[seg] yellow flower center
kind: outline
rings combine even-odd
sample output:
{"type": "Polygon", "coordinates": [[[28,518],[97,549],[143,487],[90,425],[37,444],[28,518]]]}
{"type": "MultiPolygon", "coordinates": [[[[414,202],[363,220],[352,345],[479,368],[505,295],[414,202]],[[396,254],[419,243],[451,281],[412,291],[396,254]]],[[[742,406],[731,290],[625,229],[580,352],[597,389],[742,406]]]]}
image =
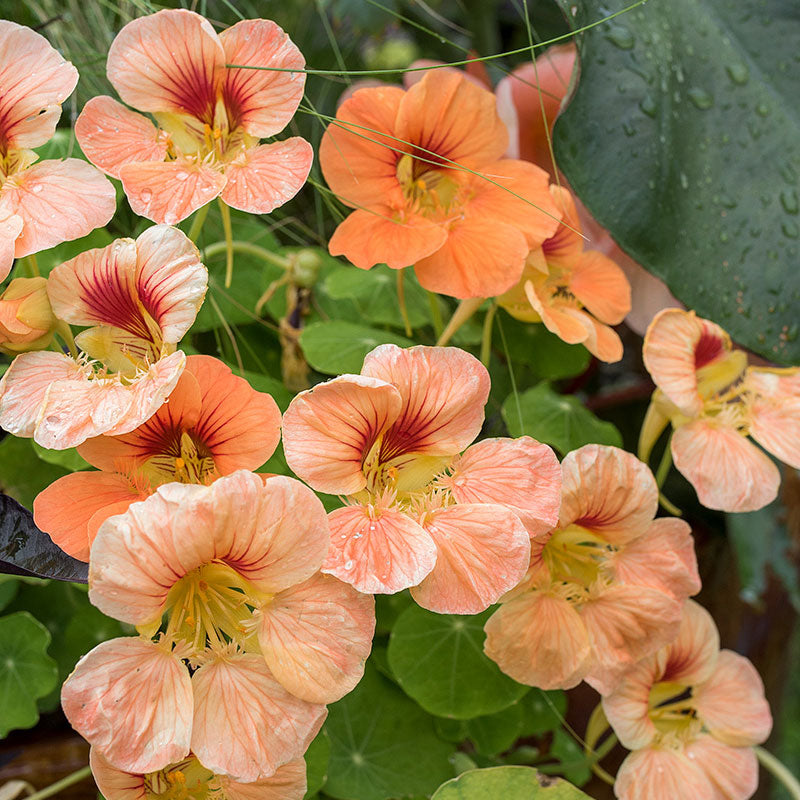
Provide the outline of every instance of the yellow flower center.
{"type": "Polygon", "coordinates": [[[146,800],[213,800],[224,800],[224,795],[215,775],[199,763],[193,756],[158,772],[147,774],[144,779],[146,800]]]}
{"type": "Polygon", "coordinates": [[[398,161],[396,174],[406,200],[414,210],[426,216],[448,213],[458,198],[459,184],[452,176],[452,171],[445,168],[436,168],[433,164],[405,153],[398,161]]]}
{"type": "Polygon", "coordinates": [[[702,727],[694,706],[691,687],[676,682],[658,682],[651,689],[648,703],[649,709],[648,715],[661,736],[667,738],[694,739],[702,727]]]}
{"type": "Polygon", "coordinates": [[[156,487],[169,482],[209,485],[218,475],[213,458],[203,445],[196,442],[189,433],[184,431],[177,442],[166,452],[150,457],[141,468],[141,472],[151,487],[156,487]]]}
{"type": "MultiPolygon", "coordinates": [[[[555,531],[544,548],[543,558],[553,581],[574,584],[587,591],[593,584],[605,579],[604,568],[607,557],[618,549],[600,537],[577,525],[570,525],[563,529],[555,531]]],[[[573,596],[576,600],[584,594],[580,592],[573,596]]],[[[572,595],[567,599],[573,599],[572,595]]]]}

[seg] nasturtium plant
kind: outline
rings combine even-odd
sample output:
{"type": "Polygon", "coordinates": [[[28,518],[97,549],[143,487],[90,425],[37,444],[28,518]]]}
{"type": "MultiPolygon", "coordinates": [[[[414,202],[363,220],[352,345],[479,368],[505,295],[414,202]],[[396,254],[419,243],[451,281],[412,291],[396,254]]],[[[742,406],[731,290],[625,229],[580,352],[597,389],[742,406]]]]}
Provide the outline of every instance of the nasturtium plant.
{"type": "Polygon", "coordinates": [[[503,766],[469,771],[443,785],[434,794],[431,800],[482,800],[489,797],[507,800],[585,800],[588,796],[564,780],[544,775],[531,768],[515,766],[503,766]]]}

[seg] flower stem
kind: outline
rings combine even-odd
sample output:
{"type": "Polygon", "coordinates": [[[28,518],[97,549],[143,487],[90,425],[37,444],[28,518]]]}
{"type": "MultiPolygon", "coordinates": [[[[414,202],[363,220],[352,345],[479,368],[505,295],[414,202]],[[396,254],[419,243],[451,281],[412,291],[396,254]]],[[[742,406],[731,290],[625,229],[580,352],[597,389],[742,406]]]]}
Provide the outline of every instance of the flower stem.
{"type": "Polygon", "coordinates": [[[439,339],[444,329],[444,325],[438,300],[438,296],[434,293],[430,291],[426,291],[430,305],[431,317],[434,329],[435,336],[439,339]]]}
{"type": "Polygon", "coordinates": [[[54,795],[67,788],[83,780],[91,775],[91,768],[87,765],[45,788],[29,796],[26,800],[43,800],[54,795]]]}
{"type": "Polygon", "coordinates": [[[289,269],[291,265],[288,259],[278,254],[268,250],[260,246],[249,242],[238,240],[233,240],[229,243],[224,241],[214,242],[203,249],[202,253],[204,260],[215,256],[222,252],[227,252],[229,245],[233,251],[254,256],[266,262],[277,266],[285,270],[289,269]]]}
{"type": "Polygon", "coordinates": [[[218,197],[218,202],[220,210],[224,233],[226,246],[226,267],[225,288],[230,288],[232,280],[233,268],[233,240],[230,213],[229,207],[218,197]]]}
{"type": "Polygon", "coordinates": [[[800,783],[794,775],[789,771],[787,767],[772,754],[761,747],[755,746],[754,751],[761,765],[777,779],[785,788],[793,800],[800,800],[800,783]]]}
{"type": "Polygon", "coordinates": [[[58,320],[56,325],[55,332],[64,342],[67,346],[73,358],[78,358],[78,352],[70,326],[61,320],[58,320]]]}
{"type": "Polygon", "coordinates": [[[439,337],[437,341],[437,346],[443,346],[447,344],[460,327],[470,319],[482,304],[486,298],[468,298],[461,301],[452,316],[443,332],[439,337]]]}
{"type": "Polygon", "coordinates": [[[402,268],[397,270],[397,291],[399,308],[405,329],[405,333],[407,337],[411,337],[413,333],[408,314],[405,295],[404,276],[404,269],[402,268]]]}
{"type": "Polygon", "coordinates": [[[195,214],[191,226],[187,235],[190,240],[196,244],[203,225],[207,217],[210,207],[210,203],[205,204],[207,205],[201,207],[195,214]]]}
{"type": "Polygon", "coordinates": [[[657,485],[660,491],[664,483],[672,465],[671,440],[671,435],[667,441],[667,442],[655,475],[657,485]]]}
{"type": "Polygon", "coordinates": [[[492,303],[487,311],[484,321],[481,344],[480,359],[484,366],[488,368],[491,355],[491,348],[494,318],[498,307],[496,303],[492,303]]]}

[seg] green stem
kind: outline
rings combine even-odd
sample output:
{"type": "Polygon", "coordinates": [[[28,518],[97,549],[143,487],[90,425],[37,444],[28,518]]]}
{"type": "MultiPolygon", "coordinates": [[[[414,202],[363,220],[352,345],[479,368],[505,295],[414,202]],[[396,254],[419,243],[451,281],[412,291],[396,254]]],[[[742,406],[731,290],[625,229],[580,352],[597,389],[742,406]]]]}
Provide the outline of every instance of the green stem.
{"type": "Polygon", "coordinates": [[[202,227],[207,217],[210,207],[210,203],[208,203],[199,209],[195,214],[191,226],[187,235],[190,240],[196,244],[202,227]]]}
{"type": "Polygon", "coordinates": [[[761,765],[777,779],[785,788],[793,800],[800,800],[800,783],[794,775],[789,771],[787,767],[772,754],[761,747],[755,746],[754,751],[761,765]]]}
{"type": "Polygon", "coordinates": [[[430,308],[432,321],[435,335],[438,339],[441,335],[444,329],[444,325],[437,295],[430,291],[426,291],[428,297],[430,308]]]}
{"type": "Polygon", "coordinates": [[[87,765],[45,788],[29,796],[26,800],[43,800],[54,795],[67,788],[83,780],[91,775],[91,768],[87,765]]]}
{"type": "Polygon", "coordinates": [[[487,311],[484,321],[481,344],[480,359],[484,366],[488,368],[491,355],[491,348],[494,318],[498,307],[496,303],[492,303],[487,311]]]}
{"type": "Polygon", "coordinates": [[[671,434],[668,439],[658,467],[655,476],[657,485],[660,490],[663,486],[672,464],[671,441],[671,434]]]}
{"type": "Polygon", "coordinates": [[[460,327],[470,319],[478,309],[486,298],[469,298],[461,301],[452,316],[444,330],[437,340],[437,346],[443,346],[447,344],[460,327]]]}
{"type": "Polygon", "coordinates": [[[233,240],[230,213],[229,207],[223,202],[221,198],[217,198],[220,210],[224,233],[226,246],[226,267],[225,288],[230,288],[232,280],[233,268],[233,240]]]}
{"type": "Polygon", "coordinates": [[[397,291],[399,308],[405,329],[405,335],[410,338],[413,333],[408,314],[405,295],[404,276],[404,269],[397,269],[397,291]]]}
{"type": "Polygon", "coordinates": [[[666,497],[663,493],[659,492],[659,503],[666,511],[674,516],[681,517],[682,515],[682,511],[670,501],[666,497]]]}
{"type": "Polygon", "coordinates": [[[282,256],[253,243],[239,240],[233,240],[229,243],[225,241],[215,242],[203,249],[202,253],[204,259],[209,259],[223,252],[227,253],[229,246],[233,251],[257,257],[266,262],[287,270],[291,267],[289,260],[282,256]]]}
{"type": "Polygon", "coordinates": [[[70,326],[61,320],[58,320],[56,325],[55,332],[64,342],[67,346],[73,358],[78,358],[78,353],[77,348],[75,344],[73,335],[70,326]]]}

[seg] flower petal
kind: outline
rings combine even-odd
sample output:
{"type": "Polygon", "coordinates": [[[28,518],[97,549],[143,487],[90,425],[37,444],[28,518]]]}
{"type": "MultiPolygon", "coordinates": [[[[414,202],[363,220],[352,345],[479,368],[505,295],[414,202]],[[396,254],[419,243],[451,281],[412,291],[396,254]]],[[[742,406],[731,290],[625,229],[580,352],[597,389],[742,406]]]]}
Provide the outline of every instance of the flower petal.
{"type": "Polygon", "coordinates": [[[247,133],[257,138],[267,138],[279,133],[291,120],[302,98],[305,82],[305,58],[286,33],[274,21],[263,19],[241,21],[220,33],[219,38],[222,43],[227,63],[255,67],[266,67],[274,69],[227,69],[222,91],[226,109],[237,124],[242,126],[247,133]],[[298,72],[275,71],[297,68],[298,72]]]}
{"type": "Polygon", "coordinates": [[[255,616],[259,620],[258,639],[267,664],[275,677],[293,695],[309,702],[324,703],[335,702],[354,688],[363,674],[365,661],[369,654],[375,625],[374,599],[329,575],[317,574],[305,582],[281,592],[255,616]]]}
{"type": "Polygon", "coordinates": [[[212,122],[217,96],[225,74],[225,54],[220,40],[209,22],[195,12],[179,9],[162,11],[135,19],[124,26],[114,40],[109,50],[107,65],[108,78],[126,104],[143,111],[172,111],[186,113],[208,123],[212,122]]]}
{"type": "Polygon", "coordinates": [[[614,791],[618,800],[717,800],[713,787],[702,769],[690,760],[684,751],[664,748],[646,748],[630,753],[619,769],[614,786],[614,791]]]}
{"type": "Polygon", "coordinates": [[[561,499],[561,467],[552,449],[527,436],[514,439],[504,438],[485,439],[469,447],[452,465],[448,486],[458,503],[495,503],[510,508],[520,519],[532,537],[549,531],[557,524],[561,499]]]}
{"type": "Polygon", "coordinates": [[[750,434],[758,443],[785,463],[800,470],[800,368],[778,369],[749,368],[746,379],[746,385],[755,395],[750,406],[750,434]]]}
{"type": "Polygon", "coordinates": [[[10,213],[0,215],[0,247],[0,281],[5,280],[11,270],[15,256],[16,241],[22,231],[24,224],[22,217],[16,214],[10,213]]]}
{"type": "Polygon", "coordinates": [[[99,790],[107,800],[147,800],[148,793],[145,786],[145,776],[116,768],[107,760],[97,748],[91,747],[89,755],[89,759],[93,778],[99,790]]]}
{"type": "Polygon", "coordinates": [[[376,205],[402,209],[405,202],[397,174],[398,150],[405,151],[409,147],[396,139],[395,124],[397,113],[405,92],[397,87],[384,85],[357,91],[338,108],[336,120],[330,122],[320,142],[319,155],[321,170],[330,189],[348,206],[372,208],[376,205]]]}
{"type": "Polygon", "coordinates": [[[519,229],[493,219],[476,216],[470,216],[455,221],[450,228],[446,243],[432,254],[416,262],[415,272],[421,285],[430,291],[458,298],[481,297],[493,297],[507,291],[520,279],[529,249],[525,236],[519,229]]]}
{"type": "Polygon", "coordinates": [[[306,793],[307,784],[306,779],[306,762],[302,757],[282,765],[271,777],[253,782],[243,783],[231,780],[223,776],[218,778],[226,800],[303,800],[306,793]]]}
{"type": "Polygon", "coordinates": [[[644,364],[656,384],[673,403],[687,415],[696,416],[702,409],[703,401],[698,391],[697,370],[731,351],[731,341],[727,333],[715,323],[699,318],[691,311],[687,312],[677,308],[667,308],[656,315],[647,330],[643,347],[644,364]]]}
{"type": "Polygon", "coordinates": [[[26,27],[7,20],[0,20],[0,84],[3,88],[0,98],[0,140],[4,152],[13,148],[34,148],[44,144],[53,136],[61,111],[60,106],[73,91],[78,81],[78,71],[58,53],[43,36],[26,27]]]}
{"type": "Polygon", "coordinates": [[[259,654],[239,654],[209,662],[199,668],[191,678],[194,697],[194,723],[192,731],[191,749],[204,766],[216,773],[229,776],[238,781],[253,782],[273,775],[278,768],[302,755],[322,725],[327,712],[323,705],[309,703],[292,696],[275,680],[259,654]]]}
{"type": "Polygon", "coordinates": [[[624,272],[610,259],[598,251],[587,251],[582,254],[573,268],[569,281],[569,289],[593,316],[605,324],[611,325],[620,324],[631,309],[631,289],[624,272]]]}
{"type": "Polygon", "coordinates": [[[614,573],[614,579],[621,583],[652,587],[681,600],[700,591],[701,587],[691,529],[685,521],[673,518],[660,518],[653,521],[648,529],[638,537],[630,541],[610,558],[614,573]]]}
{"type": "Polygon", "coordinates": [[[420,584],[411,589],[411,594],[419,605],[433,612],[451,614],[473,614],[482,612],[517,585],[526,574],[530,559],[530,537],[519,519],[513,511],[502,506],[482,504],[460,504],[427,513],[423,526],[436,544],[437,553],[435,567],[420,584]]]}
{"type": "Polygon", "coordinates": [[[231,207],[255,214],[267,214],[290,200],[305,185],[313,160],[313,149],[307,141],[299,137],[293,137],[289,139],[259,146],[246,151],[241,162],[237,161],[228,166],[225,172],[227,183],[222,193],[222,200],[231,207]]]}
{"type": "Polygon", "coordinates": [[[283,442],[287,463],[294,472],[318,491],[334,494],[352,494],[364,488],[366,482],[361,463],[378,437],[394,422],[401,410],[402,401],[397,389],[386,382],[369,377],[345,375],[318,385],[294,397],[283,417],[283,442]]]}
{"type": "Polygon", "coordinates": [[[421,148],[420,158],[436,160],[437,155],[473,169],[498,160],[505,151],[508,141],[506,128],[497,114],[494,95],[466,78],[463,72],[431,70],[406,92],[399,106],[396,122],[396,136],[421,148]]]}
{"type": "Polygon", "coordinates": [[[694,487],[701,503],[708,508],[732,512],[756,511],[770,503],[777,495],[780,482],[779,470],[767,455],[735,429],[716,423],[709,419],[700,419],[678,427],[671,438],[671,449],[675,466],[694,487]]]}
{"type": "Polygon", "coordinates": [[[717,739],[728,745],[736,747],[752,746],[764,742],[768,737],[772,728],[772,719],[769,706],[764,695],[764,685],[757,671],[749,660],[729,650],[722,650],[719,654],[715,669],[708,681],[693,688],[693,695],[698,715],[710,733],[717,739]]]}
{"type": "Polygon", "coordinates": [[[433,568],[436,561],[436,546],[430,535],[418,524],[404,513],[391,508],[383,509],[354,505],[334,510],[328,516],[331,532],[330,549],[322,571],[332,575],[365,593],[392,594],[420,583],[433,568]]]}
{"type": "Polygon", "coordinates": [[[89,531],[89,522],[98,513],[108,509],[106,517],[118,512],[120,503],[127,505],[145,498],[125,476],[98,472],[76,472],[58,479],[37,495],[34,501],[34,520],[39,529],[45,531],[60,548],[73,557],[88,562],[92,537],[89,531]]]}
{"type": "Polygon", "coordinates": [[[116,196],[112,184],[94,167],[79,159],[70,158],[63,161],[49,160],[37,163],[27,169],[12,182],[7,182],[0,191],[0,213],[4,209],[23,218],[23,230],[16,240],[15,257],[20,258],[84,236],[107,223],[116,211],[116,196]]]}
{"type": "Polygon", "coordinates": [[[503,672],[522,683],[545,689],[572,688],[582,680],[590,664],[590,643],[585,624],[569,602],[556,595],[538,591],[529,591],[503,604],[490,618],[484,628],[487,635],[484,650],[489,658],[495,661],[503,672]]]}
{"type": "Polygon", "coordinates": [[[751,747],[730,747],[707,735],[702,735],[686,747],[686,754],[706,776],[710,781],[716,792],[714,800],[749,800],[757,790],[759,779],[759,768],[757,756],[751,747]]]}
{"type": "Polygon", "coordinates": [[[610,692],[602,696],[602,708],[614,732],[624,747],[634,750],[647,747],[659,736],[658,731],[650,716],[650,693],[654,685],[661,681],[663,669],[663,658],[654,655],[644,659],[625,673],[623,680],[617,683],[610,692]]]}
{"type": "Polygon", "coordinates": [[[387,206],[376,206],[369,210],[357,209],[339,224],[329,242],[329,252],[335,256],[343,256],[360,269],[368,269],[379,263],[386,263],[390,268],[399,269],[409,266],[434,253],[447,242],[447,232],[444,226],[412,213],[396,212],[387,206]]]}
{"type": "Polygon", "coordinates": [[[126,637],[103,642],[82,658],[64,684],[61,693],[62,708],[72,726],[117,768],[138,773],[155,772],[188,755],[192,726],[192,686],[188,670],[177,657],[162,647],[142,638],[126,637]]]}
{"type": "Polygon", "coordinates": [[[157,161],[124,164],[118,172],[132,210],[137,214],[158,223],[175,225],[218,196],[225,187],[226,179],[222,173],[202,162],[181,159],[169,162],[157,161]]]}
{"type": "Polygon", "coordinates": [[[694,601],[690,600],[685,603],[678,636],[668,647],[663,655],[661,680],[688,685],[697,684],[709,680],[716,668],[719,651],[719,634],[713,619],[707,611],[694,601]]]}
{"type": "Polygon", "coordinates": [[[563,528],[573,523],[600,535],[613,544],[624,544],[646,531],[655,516],[658,505],[658,490],[653,476],[648,467],[633,455],[616,447],[590,444],[568,454],[562,462],[563,484],[559,527],[563,528]]]}
{"type": "Polygon", "coordinates": [[[586,678],[587,682],[601,694],[610,692],[630,667],[674,640],[678,633],[681,621],[682,602],[649,586],[612,585],[581,606],[580,613],[589,632],[593,653],[592,667],[586,678]]]}
{"type": "Polygon", "coordinates": [[[474,356],[457,348],[418,346],[404,349],[392,344],[385,344],[373,349],[365,358],[361,375],[392,384],[400,394],[402,405],[398,416],[382,439],[380,459],[384,461],[405,453],[451,457],[462,450],[478,435],[484,419],[484,407],[488,398],[490,383],[488,371],[474,356]]]}
{"type": "Polygon", "coordinates": [[[94,165],[112,177],[119,178],[119,168],[126,164],[140,162],[163,161],[167,154],[167,143],[165,138],[147,117],[129,110],[125,106],[108,96],[98,96],[90,99],[83,108],[75,123],[74,129],[76,137],[84,154],[94,165]]]}

